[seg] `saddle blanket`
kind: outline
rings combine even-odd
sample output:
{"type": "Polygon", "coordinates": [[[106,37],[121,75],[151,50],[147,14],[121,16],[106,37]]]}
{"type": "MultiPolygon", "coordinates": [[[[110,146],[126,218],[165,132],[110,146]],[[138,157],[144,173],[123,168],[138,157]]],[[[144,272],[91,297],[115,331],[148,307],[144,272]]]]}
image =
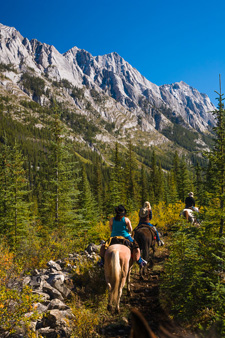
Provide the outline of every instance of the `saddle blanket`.
{"type": "Polygon", "coordinates": [[[134,249],[139,248],[138,244],[134,239],[134,242],[129,241],[129,240],[122,236],[114,236],[116,237],[111,237],[106,241],[105,245],[105,249],[107,249],[110,245],[117,244],[121,244],[126,246],[132,251],[134,249]]]}

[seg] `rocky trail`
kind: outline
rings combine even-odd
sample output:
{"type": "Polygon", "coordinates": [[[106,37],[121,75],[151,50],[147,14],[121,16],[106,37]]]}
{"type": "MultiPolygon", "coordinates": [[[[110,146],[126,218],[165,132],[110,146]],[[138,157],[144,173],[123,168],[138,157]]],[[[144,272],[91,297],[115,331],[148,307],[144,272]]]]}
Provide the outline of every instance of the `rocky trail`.
{"type": "MultiPolygon", "coordinates": [[[[107,304],[107,298],[105,294],[106,286],[103,268],[98,267],[97,262],[99,258],[99,247],[94,244],[90,244],[84,252],[71,254],[65,260],[49,261],[46,269],[35,269],[32,275],[26,276],[20,280],[18,285],[14,284],[10,287],[17,288],[27,285],[31,287],[34,293],[42,298],[42,302],[37,302],[33,305],[33,309],[39,313],[38,319],[31,321],[32,330],[37,337],[51,338],[88,337],[86,329],[88,317],[83,317],[82,309],[87,305],[98,318],[98,323],[91,335],[92,337],[111,338],[115,337],[120,338],[130,337],[131,327],[131,309],[135,308],[140,311],[155,334],[158,338],[175,337],[193,337],[184,330],[174,324],[167,314],[160,305],[159,294],[160,284],[165,261],[168,257],[168,251],[166,247],[158,247],[155,254],[153,267],[147,269],[144,280],[140,280],[139,269],[137,263],[132,267],[131,280],[131,295],[129,298],[126,293],[126,285],[123,291],[120,304],[120,314],[113,314],[106,310],[107,304]],[[81,326],[79,333],[74,336],[73,330],[77,325],[81,326]],[[170,335],[162,333],[164,328],[169,331],[170,335]],[[82,272],[81,267],[86,267],[82,272]]],[[[0,330],[0,337],[6,337],[21,338],[27,336],[26,329],[21,326],[16,331],[13,335],[0,330]]],[[[26,313],[25,317],[29,318],[33,314],[32,310],[30,313],[26,313]]]]}

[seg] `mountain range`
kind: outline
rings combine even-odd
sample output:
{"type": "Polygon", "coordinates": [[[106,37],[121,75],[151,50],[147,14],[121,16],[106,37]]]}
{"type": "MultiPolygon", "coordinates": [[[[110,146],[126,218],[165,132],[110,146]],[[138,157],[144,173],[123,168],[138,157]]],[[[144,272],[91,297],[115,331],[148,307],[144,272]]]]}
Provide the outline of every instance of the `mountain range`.
{"type": "MultiPolygon", "coordinates": [[[[0,24],[0,96],[5,97],[10,97],[10,108],[14,113],[14,118],[22,123],[29,123],[28,112],[35,128],[46,128],[45,124],[50,116],[43,119],[38,113],[37,106],[31,105],[33,101],[41,107],[50,107],[54,99],[66,113],[63,118],[73,140],[79,144],[85,145],[101,154],[103,158],[107,158],[115,141],[126,147],[127,138],[131,139],[136,149],[155,148],[158,154],[162,153],[169,158],[171,152],[177,151],[181,154],[190,157],[191,153],[200,158],[202,150],[208,149],[211,143],[212,129],[215,124],[215,120],[212,112],[216,109],[207,95],[200,92],[182,81],[158,86],[149,81],[119,55],[115,52],[100,56],[93,56],[87,51],[74,47],[63,54],[59,53],[55,47],[38,41],[35,39],[29,40],[25,38],[14,28],[0,24]]],[[[7,105],[5,101],[5,112],[7,105]]]]}

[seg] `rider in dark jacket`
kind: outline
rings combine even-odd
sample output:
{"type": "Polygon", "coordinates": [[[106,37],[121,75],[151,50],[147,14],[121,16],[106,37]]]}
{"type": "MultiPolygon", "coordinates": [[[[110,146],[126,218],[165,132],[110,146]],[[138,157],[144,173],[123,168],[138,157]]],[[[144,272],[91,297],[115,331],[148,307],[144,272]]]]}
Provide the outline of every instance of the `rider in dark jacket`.
{"type": "Polygon", "coordinates": [[[186,198],[185,201],[185,207],[186,209],[189,208],[195,207],[195,200],[193,196],[194,196],[193,192],[190,192],[186,198]]]}

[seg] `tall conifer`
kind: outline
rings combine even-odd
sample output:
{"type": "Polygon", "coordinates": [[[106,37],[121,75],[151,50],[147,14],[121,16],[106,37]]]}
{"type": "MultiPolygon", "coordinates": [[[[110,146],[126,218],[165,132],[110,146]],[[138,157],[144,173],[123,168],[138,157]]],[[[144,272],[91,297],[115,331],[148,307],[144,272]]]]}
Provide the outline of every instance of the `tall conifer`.
{"type": "Polygon", "coordinates": [[[223,95],[221,91],[221,78],[220,80],[220,93],[216,92],[218,95],[218,107],[213,113],[216,119],[216,127],[214,128],[216,135],[214,148],[210,154],[209,158],[212,164],[212,168],[214,172],[214,177],[216,177],[214,188],[214,196],[218,198],[220,203],[219,217],[220,219],[220,228],[219,232],[221,236],[223,235],[225,214],[224,210],[225,196],[225,114],[224,105],[223,101],[224,101],[223,95]]]}
{"type": "Polygon", "coordinates": [[[22,239],[26,237],[29,231],[30,221],[30,204],[28,201],[28,183],[26,177],[26,173],[24,169],[24,158],[20,150],[16,141],[14,146],[11,149],[6,143],[6,137],[5,139],[5,143],[2,148],[1,156],[1,176],[0,185],[1,191],[0,214],[0,231],[8,237],[9,244],[15,248],[17,247],[22,239]]]}
{"type": "Polygon", "coordinates": [[[60,119],[60,114],[56,107],[54,111],[54,116],[51,128],[52,132],[52,139],[48,150],[47,151],[47,167],[45,179],[43,178],[44,183],[43,200],[41,208],[42,221],[49,228],[55,228],[62,232],[66,230],[74,232],[77,232],[77,226],[80,222],[78,214],[78,168],[73,155],[72,145],[68,141],[66,132],[60,119]]]}
{"type": "Polygon", "coordinates": [[[138,180],[137,173],[137,168],[138,170],[136,157],[133,151],[133,146],[131,140],[129,140],[127,150],[127,152],[125,156],[126,160],[124,178],[125,176],[125,180],[126,188],[125,186],[126,196],[126,204],[128,208],[128,210],[133,210],[137,208],[138,206],[138,191],[139,187],[137,185],[138,180]]]}

